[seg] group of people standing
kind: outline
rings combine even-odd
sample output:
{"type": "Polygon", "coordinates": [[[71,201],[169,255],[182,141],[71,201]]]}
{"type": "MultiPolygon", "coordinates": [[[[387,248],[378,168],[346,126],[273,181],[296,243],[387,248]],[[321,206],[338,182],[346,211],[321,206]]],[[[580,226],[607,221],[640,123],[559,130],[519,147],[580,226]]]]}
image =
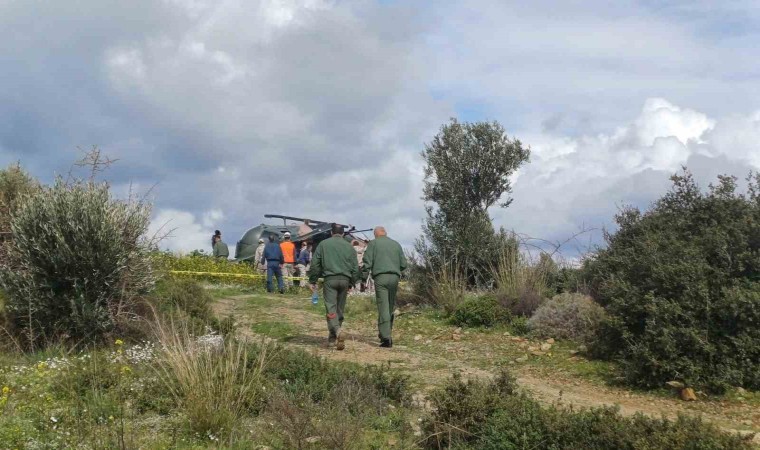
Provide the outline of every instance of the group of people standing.
{"type": "Polygon", "coordinates": [[[263,238],[259,239],[259,243],[254,256],[255,263],[260,273],[266,273],[267,285],[267,290],[273,293],[273,277],[277,280],[279,293],[284,293],[285,288],[293,285],[292,277],[299,275],[305,277],[311,261],[311,245],[307,242],[302,242],[300,249],[296,249],[296,244],[292,242],[290,233],[285,231],[282,242],[278,242],[275,234],[270,234],[268,238],[269,242],[265,243],[263,238]]]}

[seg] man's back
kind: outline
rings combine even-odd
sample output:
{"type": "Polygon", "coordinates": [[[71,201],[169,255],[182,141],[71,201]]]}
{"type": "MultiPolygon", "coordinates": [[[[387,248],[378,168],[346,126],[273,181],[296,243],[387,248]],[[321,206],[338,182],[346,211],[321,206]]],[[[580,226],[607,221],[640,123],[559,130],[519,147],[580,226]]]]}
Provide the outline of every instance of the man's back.
{"type": "Polygon", "coordinates": [[[356,254],[351,245],[341,236],[334,236],[321,242],[314,253],[312,263],[312,270],[309,277],[315,282],[318,277],[322,276],[327,277],[335,275],[343,275],[348,277],[353,281],[358,280],[358,263],[356,258],[356,254]]]}
{"type": "Polygon", "coordinates": [[[282,263],[284,262],[283,258],[283,254],[279,244],[274,242],[270,242],[265,245],[264,251],[264,260],[269,261],[276,260],[282,263]]]}
{"type": "Polygon", "coordinates": [[[406,269],[407,263],[403,250],[400,244],[394,240],[386,236],[381,236],[370,242],[364,254],[363,263],[363,271],[370,273],[374,276],[389,273],[399,275],[406,269]]]}
{"type": "Polygon", "coordinates": [[[284,258],[284,262],[291,264],[295,262],[295,246],[293,242],[289,241],[284,241],[280,243],[280,247],[284,258]]]}

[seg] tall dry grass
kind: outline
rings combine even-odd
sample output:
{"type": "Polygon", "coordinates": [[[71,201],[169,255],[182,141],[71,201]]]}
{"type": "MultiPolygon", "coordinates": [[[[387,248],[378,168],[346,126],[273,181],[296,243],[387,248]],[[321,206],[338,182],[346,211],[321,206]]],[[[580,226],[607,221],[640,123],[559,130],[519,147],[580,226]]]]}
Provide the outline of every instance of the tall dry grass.
{"type": "Polygon", "coordinates": [[[545,258],[534,259],[529,253],[523,253],[520,249],[519,245],[515,242],[503,246],[499,251],[495,263],[490,270],[494,281],[496,296],[504,306],[511,310],[514,315],[529,316],[542,304],[549,292],[548,282],[552,268],[550,262],[545,258]]]}
{"type": "Polygon", "coordinates": [[[240,422],[263,401],[263,372],[267,359],[268,349],[265,344],[254,352],[249,345],[234,339],[220,340],[217,345],[192,335],[186,325],[171,321],[156,321],[154,330],[161,347],[157,369],[168,390],[182,407],[193,431],[203,434],[212,433],[223,436],[232,433],[240,422]]]}
{"type": "Polygon", "coordinates": [[[427,296],[431,304],[442,308],[448,314],[452,314],[465,299],[467,287],[467,278],[463,271],[459,269],[455,260],[441,265],[438,271],[431,271],[427,287],[427,296]]]}

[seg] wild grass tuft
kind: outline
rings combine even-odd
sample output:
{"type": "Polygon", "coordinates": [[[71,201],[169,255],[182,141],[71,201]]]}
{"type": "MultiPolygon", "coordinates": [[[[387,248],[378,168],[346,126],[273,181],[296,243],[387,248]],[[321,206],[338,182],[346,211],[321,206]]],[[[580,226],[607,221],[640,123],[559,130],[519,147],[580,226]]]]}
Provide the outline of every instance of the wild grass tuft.
{"type": "Polygon", "coordinates": [[[263,346],[254,354],[246,344],[235,340],[225,340],[220,336],[198,338],[192,335],[185,326],[170,321],[155,325],[156,336],[161,348],[158,367],[159,374],[166,387],[186,414],[191,429],[198,433],[217,433],[223,435],[232,433],[243,418],[260,407],[262,400],[263,372],[268,356],[267,347],[263,346]]]}

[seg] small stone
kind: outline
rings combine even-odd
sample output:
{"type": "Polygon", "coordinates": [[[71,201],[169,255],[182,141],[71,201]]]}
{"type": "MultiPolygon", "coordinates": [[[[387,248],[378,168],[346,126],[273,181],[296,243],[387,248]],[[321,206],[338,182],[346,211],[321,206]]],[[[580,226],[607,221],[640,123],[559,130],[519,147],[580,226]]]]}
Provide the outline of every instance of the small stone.
{"type": "Polygon", "coordinates": [[[312,436],[307,438],[306,437],[305,442],[312,444],[319,442],[321,439],[321,438],[320,436],[312,436]]]}
{"type": "Polygon", "coordinates": [[[741,387],[737,387],[736,389],[736,393],[740,395],[742,395],[746,394],[746,390],[745,389],[741,387]]]}
{"type": "Polygon", "coordinates": [[[555,339],[554,338],[550,338],[545,341],[545,342],[549,344],[553,344],[555,343],[555,339]]]}
{"type": "Polygon", "coordinates": [[[422,337],[421,335],[417,335],[414,337],[414,341],[419,341],[423,338],[422,337]]]}
{"type": "Polygon", "coordinates": [[[470,333],[470,331],[469,330],[465,330],[464,333],[466,335],[470,333]]]}
{"type": "Polygon", "coordinates": [[[461,334],[462,330],[462,328],[461,327],[457,327],[454,331],[455,334],[461,334]]]}
{"type": "Polygon", "coordinates": [[[540,346],[541,351],[547,351],[551,349],[552,347],[553,346],[549,343],[545,343],[540,346]]]}
{"type": "Polygon", "coordinates": [[[588,352],[588,349],[586,345],[580,345],[577,349],[579,353],[584,353],[588,352]]]}
{"type": "Polygon", "coordinates": [[[452,337],[453,340],[456,341],[460,341],[461,339],[461,335],[459,334],[453,334],[452,337]]]}
{"type": "Polygon", "coordinates": [[[571,356],[574,356],[578,354],[579,352],[577,350],[573,350],[569,351],[569,353],[571,356]]]}
{"type": "Polygon", "coordinates": [[[507,331],[508,332],[504,332],[503,335],[506,336],[511,336],[511,333],[507,331]]]}
{"type": "Polygon", "coordinates": [[[528,347],[528,351],[538,351],[540,347],[530,346],[528,347]]]}
{"type": "Polygon", "coordinates": [[[396,446],[397,442],[398,441],[394,438],[389,438],[387,442],[390,447],[392,447],[396,446]]]}
{"type": "Polygon", "coordinates": [[[398,316],[400,315],[400,311],[399,309],[395,309],[393,313],[393,316],[398,316]]]}
{"type": "Polygon", "coordinates": [[[685,388],[680,391],[681,400],[686,401],[696,401],[697,399],[696,395],[693,389],[691,388],[685,388]]]}
{"type": "Polygon", "coordinates": [[[528,356],[524,356],[516,359],[515,362],[520,363],[526,362],[528,360],[528,356]]]}
{"type": "Polygon", "coordinates": [[[742,423],[743,425],[748,426],[752,426],[753,424],[751,420],[744,420],[742,423]]]}
{"type": "Polygon", "coordinates": [[[677,381],[670,381],[666,383],[666,385],[674,389],[683,390],[685,387],[684,383],[677,381]]]}
{"type": "Polygon", "coordinates": [[[429,345],[433,342],[432,341],[428,339],[428,341],[427,339],[424,343],[425,345],[429,345]]]}
{"type": "Polygon", "coordinates": [[[510,338],[512,341],[518,342],[521,342],[523,339],[521,337],[517,336],[514,336],[510,338]]]}
{"type": "Polygon", "coordinates": [[[547,353],[540,351],[532,351],[531,354],[535,356],[543,356],[547,353]]]}

